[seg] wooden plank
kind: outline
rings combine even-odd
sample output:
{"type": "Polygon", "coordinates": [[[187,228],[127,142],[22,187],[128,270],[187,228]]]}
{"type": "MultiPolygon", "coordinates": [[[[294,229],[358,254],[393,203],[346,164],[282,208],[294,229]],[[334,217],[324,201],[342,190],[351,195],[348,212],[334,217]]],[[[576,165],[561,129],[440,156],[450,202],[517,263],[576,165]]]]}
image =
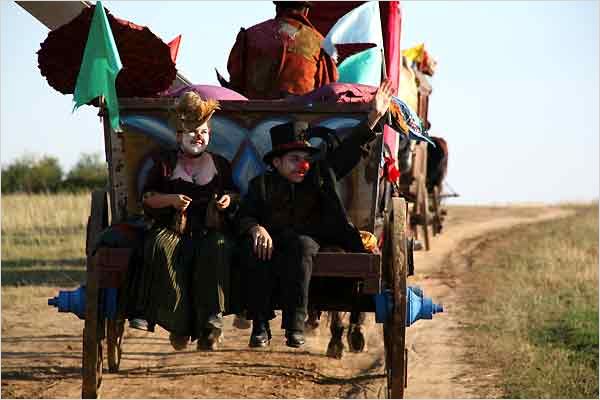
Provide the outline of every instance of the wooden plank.
{"type": "MultiPolygon", "coordinates": [[[[123,148],[123,135],[112,130],[109,123],[108,118],[104,118],[104,127],[105,156],[108,168],[110,205],[112,223],[121,221],[127,216],[128,186],[128,171],[126,167],[125,156],[123,148]]],[[[102,114],[107,113],[104,108],[102,114]]]]}
{"type": "Polygon", "coordinates": [[[362,293],[364,294],[373,295],[377,294],[381,292],[381,288],[380,281],[379,277],[375,278],[369,278],[364,280],[362,287],[362,293]]]}
{"type": "Polygon", "coordinates": [[[321,252],[316,255],[313,264],[313,276],[324,277],[366,278],[379,277],[379,267],[382,257],[378,254],[321,252]]]}
{"type": "MultiPolygon", "coordinates": [[[[233,112],[266,112],[274,114],[281,113],[332,113],[339,114],[368,113],[370,109],[370,104],[366,103],[314,103],[310,104],[285,102],[274,100],[220,100],[221,109],[220,113],[233,112]]],[[[130,112],[134,110],[149,110],[164,111],[174,106],[177,100],[176,98],[170,98],[163,97],[159,98],[119,98],[120,109],[125,112],[130,112]]]]}

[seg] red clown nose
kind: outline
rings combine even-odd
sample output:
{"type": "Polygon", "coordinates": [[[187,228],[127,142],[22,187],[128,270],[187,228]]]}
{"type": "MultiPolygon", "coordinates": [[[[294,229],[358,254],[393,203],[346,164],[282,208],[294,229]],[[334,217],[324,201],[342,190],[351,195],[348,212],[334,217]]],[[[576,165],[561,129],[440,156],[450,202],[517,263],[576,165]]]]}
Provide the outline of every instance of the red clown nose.
{"type": "Polygon", "coordinates": [[[304,173],[309,170],[310,166],[309,162],[305,160],[300,164],[300,171],[304,173]]]}

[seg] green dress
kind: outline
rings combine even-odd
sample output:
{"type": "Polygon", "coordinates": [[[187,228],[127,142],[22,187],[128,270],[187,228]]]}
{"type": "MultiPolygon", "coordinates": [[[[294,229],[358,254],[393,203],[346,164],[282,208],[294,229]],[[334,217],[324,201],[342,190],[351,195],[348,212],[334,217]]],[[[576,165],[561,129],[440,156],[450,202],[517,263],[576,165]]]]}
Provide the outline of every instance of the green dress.
{"type": "MultiPolygon", "coordinates": [[[[155,323],[176,335],[198,337],[203,329],[213,327],[222,328],[221,314],[229,312],[231,299],[230,295],[231,269],[234,245],[223,223],[220,227],[207,227],[206,220],[207,209],[215,198],[235,190],[231,178],[231,171],[227,160],[213,154],[213,159],[217,168],[217,175],[207,184],[202,186],[180,179],[170,179],[175,166],[177,154],[167,153],[156,157],[142,193],[151,192],[183,194],[193,199],[185,212],[186,222],[184,227],[175,225],[178,217],[174,207],[159,209],[145,208],[145,212],[153,218],[155,224],[145,236],[143,247],[143,267],[139,269],[136,279],[135,295],[137,304],[135,308],[142,310],[145,319],[151,324],[155,323]]],[[[231,212],[238,205],[233,202],[221,217],[231,212]]]]}

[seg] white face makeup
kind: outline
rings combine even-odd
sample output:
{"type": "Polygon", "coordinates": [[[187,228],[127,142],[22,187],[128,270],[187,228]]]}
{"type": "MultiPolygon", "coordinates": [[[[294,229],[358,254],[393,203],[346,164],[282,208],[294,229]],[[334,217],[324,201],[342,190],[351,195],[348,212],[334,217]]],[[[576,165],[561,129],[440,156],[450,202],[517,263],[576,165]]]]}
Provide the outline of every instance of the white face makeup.
{"type": "Polygon", "coordinates": [[[208,122],[205,122],[197,127],[195,130],[181,133],[178,134],[178,140],[184,153],[191,156],[196,156],[202,154],[206,149],[209,143],[210,137],[208,122]]]}

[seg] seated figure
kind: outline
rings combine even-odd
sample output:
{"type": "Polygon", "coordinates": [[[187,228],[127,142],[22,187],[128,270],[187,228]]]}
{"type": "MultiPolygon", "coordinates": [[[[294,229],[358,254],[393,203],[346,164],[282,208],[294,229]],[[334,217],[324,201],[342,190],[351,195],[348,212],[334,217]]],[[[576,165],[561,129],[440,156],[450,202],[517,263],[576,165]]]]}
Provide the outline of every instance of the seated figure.
{"type": "Polygon", "coordinates": [[[211,135],[209,121],[212,115],[219,107],[216,101],[204,101],[194,92],[185,92],[174,110],[178,150],[163,152],[153,158],[154,163],[143,188],[143,212],[153,219],[153,226],[145,236],[143,248],[144,264],[135,277],[134,297],[149,324],[157,324],[169,331],[171,344],[177,350],[184,349],[189,341],[198,338],[198,350],[215,350],[222,336],[222,314],[228,309],[230,296],[230,269],[233,245],[225,229],[230,213],[237,207],[229,162],[224,158],[206,151],[211,135]]]}
{"type": "Polygon", "coordinates": [[[240,204],[238,228],[240,234],[246,237],[241,249],[241,258],[246,266],[248,291],[247,300],[248,318],[253,320],[253,327],[249,347],[266,347],[271,338],[268,320],[273,318],[272,307],[272,296],[275,288],[279,289],[282,312],[282,327],[285,331],[286,344],[291,347],[301,347],[304,343],[304,326],[307,313],[309,283],[311,277],[313,257],[323,245],[338,246],[349,252],[366,252],[359,231],[350,221],[335,188],[335,180],[343,178],[361,159],[361,146],[376,138],[373,129],[389,107],[392,90],[390,83],[385,81],[373,99],[368,117],[354,128],[351,134],[337,147],[324,158],[316,161],[311,158],[319,151],[307,142],[306,137],[329,128],[315,127],[302,130],[298,124],[288,123],[275,126],[270,130],[272,150],[264,156],[264,162],[272,168],[251,181],[246,195],[240,204]]]}

